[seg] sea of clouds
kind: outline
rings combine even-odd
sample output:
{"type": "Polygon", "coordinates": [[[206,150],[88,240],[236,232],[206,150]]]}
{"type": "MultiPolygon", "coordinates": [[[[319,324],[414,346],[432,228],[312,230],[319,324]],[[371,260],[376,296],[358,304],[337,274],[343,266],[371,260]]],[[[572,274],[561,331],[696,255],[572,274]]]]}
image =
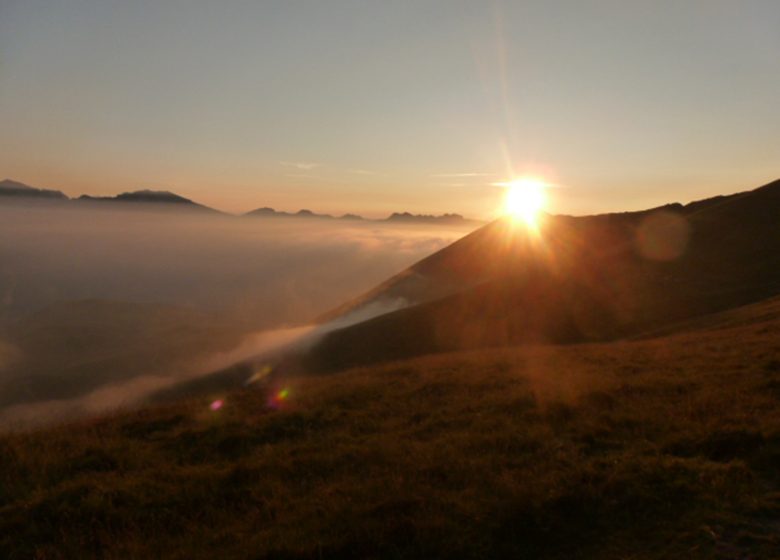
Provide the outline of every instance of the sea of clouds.
{"type": "MultiPolygon", "coordinates": [[[[342,220],[236,217],[194,212],[146,210],[35,204],[0,207],[0,393],[6,380],[14,376],[26,357],[12,344],[15,326],[58,302],[89,300],[166,304],[202,310],[246,332],[233,348],[172,372],[138,371],[138,375],[118,381],[107,378],[104,386],[90,387],[74,398],[30,400],[0,408],[0,424],[23,424],[48,418],[64,419],[126,406],[154,391],[214,370],[282,343],[287,344],[300,338],[307,340],[340,324],[307,328],[314,318],[355,297],[469,232],[466,228],[426,224],[416,225],[342,220]]],[[[398,307],[399,302],[389,302],[390,308],[363,310],[375,314],[398,307]]],[[[346,319],[351,322],[368,318],[361,316],[346,319]]],[[[45,344],[34,351],[47,353],[45,344]]]]}

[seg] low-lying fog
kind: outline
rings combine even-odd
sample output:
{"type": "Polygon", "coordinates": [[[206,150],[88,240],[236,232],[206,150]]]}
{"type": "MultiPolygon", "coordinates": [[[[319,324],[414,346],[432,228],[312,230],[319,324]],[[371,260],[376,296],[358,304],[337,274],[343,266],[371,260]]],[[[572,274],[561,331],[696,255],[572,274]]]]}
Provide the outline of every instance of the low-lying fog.
{"type": "Polygon", "coordinates": [[[260,331],[305,324],[318,315],[354,297],[467,233],[468,229],[437,225],[399,225],[390,223],[316,219],[231,217],[191,211],[155,211],[34,205],[0,207],[0,427],[55,416],[64,418],[130,403],[137,395],[123,397],[122,387],[152,385],[166,385],[234,357],[252,352],[260,331]]]}
{"type": "Polygon", "coordinates": [[[155,212],[0,206],[0,309],[5,317],[42,307],[53,302],[91,298],[138,302],[163,302],[187,305],[245,320],[260,328],[305,321],[370,287],[463,235],[467,230],[435,225],[393,225],[388,223],[296,218],[244,218],[177,211],[155,212]]]}

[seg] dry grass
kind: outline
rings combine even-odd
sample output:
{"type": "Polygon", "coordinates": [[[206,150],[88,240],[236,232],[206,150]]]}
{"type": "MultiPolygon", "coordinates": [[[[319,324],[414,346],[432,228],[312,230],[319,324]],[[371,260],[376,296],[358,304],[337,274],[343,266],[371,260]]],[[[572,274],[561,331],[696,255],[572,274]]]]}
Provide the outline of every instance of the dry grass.
{"type": "Polygon", "coordinates": [[[214,413],[203,400],[137,412],[68,427],[0,438],[0,556],[7,558],[636,558],[773,558],[780,545],[780,304],[772,302],[740,311],[744,317],[655,339],[619,343],[491,350],[428,357],[331,375],[287,380],[290,396],[277,411],[267,407],[267,389],[227,394],[224,408],[214,413]]]}

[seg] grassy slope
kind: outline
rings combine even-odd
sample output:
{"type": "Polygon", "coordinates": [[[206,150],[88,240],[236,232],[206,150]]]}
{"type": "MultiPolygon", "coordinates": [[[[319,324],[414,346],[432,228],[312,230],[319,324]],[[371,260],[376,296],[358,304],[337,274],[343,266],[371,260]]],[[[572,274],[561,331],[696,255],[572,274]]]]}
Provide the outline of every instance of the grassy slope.
{"type": "Polygon", "coordinates": [[[572,558],[773,558],[780,547],[780,298],[712,318],[660,338],[612,343],[488,350],[427,357],[331,375],[287,380],[290,396],[278,412],[266,407],[267,389],[228,394],[223,410],[211,413],[206,400],[155,408],[68,427],[0,438],[0,558],[267,558],[375,557],[572,558]]]}
{"type": "Polygon", "coordinates": [[[542,221],[540,238],[529,236],[526,228],[500,219],[423,260],[351,304],[359,306],[366,300],[401,297],[418,304],[331,332],[311,352],[304,363],[309,370],[333,370],[432,353],[540,341],[558,343],[612,340],[683,320],[755,302],[780,293],[780,180],[751,191],[658,210],[582,217],[551,216],[542,221]],[[669,252],[666,259],[656,260],[649,255],[662,256],[665,249],[676,247],[682,253],[669,252]]]}

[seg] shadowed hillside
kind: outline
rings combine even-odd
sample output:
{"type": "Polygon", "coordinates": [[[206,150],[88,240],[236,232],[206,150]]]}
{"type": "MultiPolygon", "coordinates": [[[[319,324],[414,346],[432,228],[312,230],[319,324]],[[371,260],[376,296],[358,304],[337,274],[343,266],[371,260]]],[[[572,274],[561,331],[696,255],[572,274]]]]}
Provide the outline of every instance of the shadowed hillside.
{"type": "Polygon", "coordinates": [[[7,558],[533,558],[547,559],[776,558],[780,514],[780,342],[780,302],[776,299],[699,320],[663,337],[648,340],[562,346],[538,345],[433,356],[329,375],[281,380],[260,390],[244,390],[35,433],[0,437],[0,556],[7,558]]]}
{"type": "Polygon", "coordinates": [[[546,216],[537,233],[507,219],[496,221],[424,260],[360,298],[323,317],[324,321],[377,301],[402,299],[416,305],[330,334],[308,355],[307,369],[332,369],[441,351],[532,342],[569,343],[590,340],[608,340],[766,298],[780,291],[780,180],[753,191],[681,205],[676,204],[649,211],[584,217],[546,216]]]}

